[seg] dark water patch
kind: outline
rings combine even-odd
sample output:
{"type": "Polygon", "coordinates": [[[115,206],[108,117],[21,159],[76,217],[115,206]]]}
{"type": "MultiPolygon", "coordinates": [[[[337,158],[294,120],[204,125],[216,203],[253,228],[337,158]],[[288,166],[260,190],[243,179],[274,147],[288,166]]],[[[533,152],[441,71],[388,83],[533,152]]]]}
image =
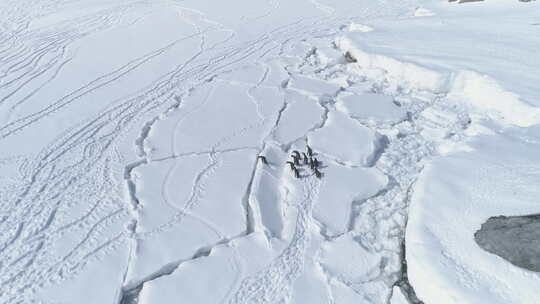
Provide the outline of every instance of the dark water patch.
{"type": "Polygon", "coordinates": [[[533,271],[540,272],[540,213],[535,215],[519,216],[499,216],[489,218],[474,235],[476,243],[483,249],[504,259],[517,266],[533,271]]]}

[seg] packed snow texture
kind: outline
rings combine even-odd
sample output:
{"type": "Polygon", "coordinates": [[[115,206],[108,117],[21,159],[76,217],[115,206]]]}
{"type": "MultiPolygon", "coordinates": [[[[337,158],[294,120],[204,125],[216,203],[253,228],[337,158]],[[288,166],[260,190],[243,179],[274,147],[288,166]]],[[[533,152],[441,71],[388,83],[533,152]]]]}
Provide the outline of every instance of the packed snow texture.
{"type": "Polygon", "coordinates": [[[153,303],[418,303],[539,303],[540,279],[529,270],[537,270],[534,244],[536,219],[512,217],[538,213],[538,146],[540,142],[540,95],[537,88],[539,68],[538,3],[495,1],[457,5],[445,1],[329,0],[262,1],[26,0],[7,0],[0,3],[0,289],[0,303],[148,304],[153,303]],[[489,218],[508,215],[503,224],[489,218]]]}

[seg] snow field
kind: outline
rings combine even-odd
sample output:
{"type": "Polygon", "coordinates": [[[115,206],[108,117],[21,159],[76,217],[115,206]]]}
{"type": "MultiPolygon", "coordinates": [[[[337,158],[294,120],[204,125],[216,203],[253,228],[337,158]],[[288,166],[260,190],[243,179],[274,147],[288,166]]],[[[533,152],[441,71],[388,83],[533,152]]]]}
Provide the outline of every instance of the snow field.
{"type": "MultiPolygon", "coordinates": [[[[298,60],[287,60],[281,68],[294,77],[275,81],[280,102],[259,98],[254,104],[274,104],[278,111],[273,117],[277,121],[268,129],[261,128],[247,120],[242,118],[243,113],[230,112],[228,117],[239,132],[221,136],[224,140],[211,140],[227,147],[223,153],[263,146],[258,154],[266,156],[269,164],[256,163],[249,187],[248,216],[252,221],[246,230],[251,235],[263,232],[265,255],[273,258],[255,270],[242,267],[227,274],[229,279],[214,283],[220,286],[219,300],[213,295],[196,294],[203,302],[260,303],[291,302],[300,303],[305,299],[316,299],[307,289],[319,286],[321,302],[342,299],[380,303],[392,297],[393,287],[400,279],[402,242],[406,207],[411,186],[422,167],[422,160],[434,154],[439,143],[447,141],[447,133],[456,133],[452,141],[459,141],[470,120],[459,107],[444,106],[445,94],[411,86],[398,94],[384,72],[340,59],[328,60],[330,54],[345,54],[339,49],[319,55],[317,47],[303,47],[298,60]],[[304,170],[301,179],[296,179],[284,163],[293,149],[304,151],[306,142],[323,162],[323,177],[319,180],[304,170]],[[368,113],[363,117],[359,106],[354,114],[351,100],[345,106],[342,98],[347,96],[363,97],[368,113]],[[249,138],[251,130],[260,135],[249,138]],[[351,255],[343,259],[344,251],[351,255]],[[393,109],[388,113],[380,108],[393,109]]],[[[184,261],[170,274],[143,284],[140,301],[158,301],[159,291],[153,298],[151,290],[168,290],[186,280],[181,265],[190,265],[206,278],[206,257],[184,261]]],[[[181,152],[172,151],[175,156],[189,155],[194,150],[219,151],[205,143],[200,146],[187,148],[181,152]]],[[[148,139],[153,151],[161,151],[159,141],[170,147],[169,141],[154,137],[151,132],[148,139]]],[[[245,99],[239,89],[235,95],[219,93],[218,97],[231,96],[236,100],[245,99]]],[[[250,95],[249,86],[243,81],[231,84],[247,90],[244,96],[250,95]]],[[[222,243],[225,248],[246,237],[241,236],[222,243]]],[[[184,119],[173,125],[196,124],[193,118],[193,124],[184,119]]],[[[205,102],[210,105],[216,95],[210,94],[205,102]]],[[[252,85],[265,86],[265,77],[252,85]]],[[[179,289],[168,297],[180,297],[182,293],[179,289]]],[[[211,249],[205,253],[212,259],[215,252],[211,249]]],[[[212,117],[211,112],[204,112],[203,117],[212,117]]],[[[261,114],[260,121],[265,123],[267,117],[261,114]]],[[[213,132],[207,132],[207,138],[213,138],[213,132]]],[[[208,106],[208,111],[216,111],[214,106],[208,106]]],[[[245,67],[245,71],[262,71],[245,67]]],[[[299,52],[299,48],[292,48],[293,52],[299,52]]],[[[184,132],[190,128],[177,128],[184,132]]],[[[327,40],[330,49],[333,42],[327,40]]]]}
{"type": "Polygon", "coordinates": [[[0,303],[110,303],[133,304],[181,302],[192,303],[413,303],[417,299],[431,303],[528,303],[538,298],[537,276],[479,248],[473,234],[492,216],[537,213],[536,205],[538,124],[537,59],[536,11],[520,4],[496,1],[485,10],[424,1],[346,1],[336,4],[326,0],[281,2],[256,0],[248,3],[204,1],[58,1],[8,0],[0,5],[0,192],[0,303]],[[294,150],[306,152],[309,145],[320,162],[321,179],[306,165],[298,165],[299,179],[286,164],[294,150]],[[499,26],[504,16],[513,26],[499,26]]]}

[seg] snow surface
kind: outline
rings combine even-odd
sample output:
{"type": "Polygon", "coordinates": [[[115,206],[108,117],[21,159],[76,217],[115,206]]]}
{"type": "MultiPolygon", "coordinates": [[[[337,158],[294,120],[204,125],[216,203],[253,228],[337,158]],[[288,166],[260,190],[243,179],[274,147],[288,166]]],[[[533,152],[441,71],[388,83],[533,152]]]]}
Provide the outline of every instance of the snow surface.
{"type": "Polygon", "coordinates": [[[353,94],[341,97],[336,104],[336,108],[352,117],[366,121],[387,121],[390,123],[397,123],[407,118],[407,112],[397,104],[394,101],[392,96],[386,96],[381,94],[371,93],[364,93],[362,94],[353,94]]]}
{"type": "Polygon", "coordinates": [[[327,119],[325,125],[309,134],[308,139],[308,143],[315,149],[325,155],[342,163],[357,166],[371,166],[379,153],[382,143],[380,138],[375,132],[355,121],[351,118],[337,111],[332,111],[327,114],[327,119]]]}
{"type": "MultiPolygon", "coordinates": [[[[387,1],[381,0],[210,1],[136,0],[7,0],[0,2],[0,213],[0,303],[81,304],[236,303],[535,303],[540,302],[540,278],[521,260],[536,254],[523,245],[519,256],[511,253],[512,240],[504,240],[504,249],[474,238],[492,217],[538,214],[540,94],[538,88],[540,3],[497,0],[462,4],[430,0],[387,1]],[[287,163],[296,151],[307,154],[310,148],[319,162],[320,178],[301,158],[297,178],[287,163]]],[[[504,225],[501,235],[515,235],[520,242],[534,234],[504,225]]]]}
{"type": "Polygon", "coordinates": [[[404,296],[399,287],[394,287],[392,297],[390,303],[391,304],[405,304],[409,303],[406,297],[404,296]]]}

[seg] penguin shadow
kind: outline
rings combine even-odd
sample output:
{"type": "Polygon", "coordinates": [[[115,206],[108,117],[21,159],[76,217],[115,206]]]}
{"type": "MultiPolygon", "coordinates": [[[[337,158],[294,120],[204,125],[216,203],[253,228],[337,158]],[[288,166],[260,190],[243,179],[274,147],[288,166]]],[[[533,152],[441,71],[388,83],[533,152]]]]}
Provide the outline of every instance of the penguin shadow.
{"type": "Polygon", "coordinates": [[[324,172],[322,172],[322,169],[329,167],[322,162],[323,161],[318,161],[316,165],[312,162],[310,162],[306,165],[296,168],[300,173],[300,178],[303,178],[312,176],[316,176],[317,178],[321,178],[325,176],[324,172]]]}
{"type": "Polygon", "coordinates": [[[309,177],[314,176],[320,179],[321,177],[322,179],[325,175],[325,173],[318,170],[304,170],[302,171],[305,173],[301,174],[301,178],[305,178],[309,177]]]}

